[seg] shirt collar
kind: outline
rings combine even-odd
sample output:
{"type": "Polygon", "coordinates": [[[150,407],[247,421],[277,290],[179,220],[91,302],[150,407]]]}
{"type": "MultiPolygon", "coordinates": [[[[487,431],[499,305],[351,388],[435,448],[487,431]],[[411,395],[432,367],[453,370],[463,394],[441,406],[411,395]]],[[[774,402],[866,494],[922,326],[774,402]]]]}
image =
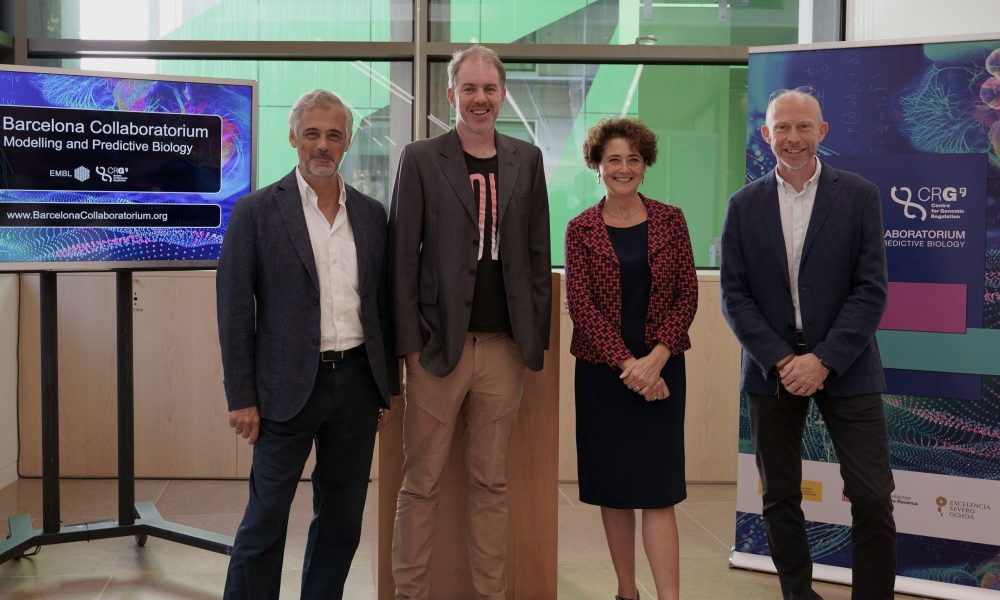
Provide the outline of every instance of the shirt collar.
{"type": "MultiPolygon", "coordinates": [[[[299,192],[303,203],[307,203],[318,210],[318,196],[304,178],[301,173],[298,166],[294,168],[299,192]]],[[[340,207],[346,208],[346,189],[343,175],[339,175],[339,201],[338,203],[340,207]]]]}
{"type": "Polygon", "coordinates": [[[802,192],[797,192],[791,184],[790,184],[781,177],[776,166],[774,171],[779,187],[780,187],[793,196],[803,193],[817,184],[822,168],[822,163],[816,156],[816,168],[814,173],[807,181],[803,188],[802,192]]]}

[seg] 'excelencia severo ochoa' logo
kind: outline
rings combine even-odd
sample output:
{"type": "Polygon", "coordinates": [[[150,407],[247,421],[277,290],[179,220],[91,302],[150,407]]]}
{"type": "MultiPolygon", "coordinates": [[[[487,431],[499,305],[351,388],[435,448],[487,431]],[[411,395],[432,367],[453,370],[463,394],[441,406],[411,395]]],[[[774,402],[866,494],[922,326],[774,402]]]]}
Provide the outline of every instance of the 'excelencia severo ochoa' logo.
{"type": "Polygon", "coordinates": [[[961,519],[973,520],[979,512],[992,510],[991,506],[987,503],[964,500],[951,500],[940,495],[936,500],[937,510],[940,516],[961,519]]]}
{"type": "Polygon", "coordinates": [[[959,219],[965,211],[957,206],[958,200],[967,196],[967,187],[920,187],[915,190],[908,186],[893,186],[890,191],[892,200],[903,207],[903,215],[908,219],[918,219],[924,222],[929,215],[931,219],[959,219]]]}

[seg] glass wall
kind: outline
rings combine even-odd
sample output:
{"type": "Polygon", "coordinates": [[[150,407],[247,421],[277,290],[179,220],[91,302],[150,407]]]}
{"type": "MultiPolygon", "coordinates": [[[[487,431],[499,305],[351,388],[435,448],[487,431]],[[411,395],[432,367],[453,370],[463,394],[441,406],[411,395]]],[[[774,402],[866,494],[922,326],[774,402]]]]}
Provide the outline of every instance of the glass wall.
{"type": "MultiPolygon", "coordinates": [[[[553,264],[563,265],[563,236],[568,220],[602,198],[603,188],[583,162],[582,147],[588,129],[601,118],[626,116],[642,118],[658,135],[658,161],[647,172],[640,191],[650,197],[683,208],[688,221],[697,265],[717,267],[716,246],[728,197],[744,183],[747,71],[745,67],[711,66],[548,64],[508,63],[507,100],[498,122],[499,131],[531,142],[543,149],[552,223],[553,264]]],[[[454,117],[443,94],[447,84],[446,63],[435,63],[431,67],[429,133],[435,136],[452,127],[454,117]]]]}
{"type": "Polygon", "coordinates": [[[327,61],[231,61],[112,59],[62,60],[58,66],[78,69],[218,78],[252,79],[258,82],[257,184],[261,187],[279,179],[296,165],[296,155],[288,140],[288,115],[292,104],[299,95],[313,88],[322,87],[338,94],[351,109],[354,121],[354,131],[350,148],[342,166],[346,182],[363,192],[387,203],[400,151],[412,138],[412,63],[402,62],[327,61]]]}
{"type": "Polygon", "coordinates": [[[507,57],[509,94],[498,124],[499,131],[531,141],[543,149],[549,186],[554,266],[563,265],[563,231],[568,220],[600,199],[603,190],[582,160],[581,149],[586,130],[601,117],[627,115],[644,119],[659,136],[659,162],[649,170],[641,190],[650,197],[682,207],[687,217],[697,266],[717,266],[718,237],[728,196],[745,182],[746,59],[718,59],[746,46],[796,43],[798,32],[798,0],[730,0],[726,2],[671,0],[428,0],[427,22],[413,22],[417,0],[11,0],[25,6],[29,36],[28,62],[72,68],[252,79],[259,81],[258,186],[276,180],[291,168],[295,158],[287,140],[287,113],[293,99],[308,89],[323,87],[339,92],[354,110],[356,136],[343,168],[348,181],[387,204],[400,149],[414,138],[414,124],[427,124],[428,135],[438,135],[452,126],[454,118],[445,98],[445,62],[451,52],[475,41],[494,45],[504,56],[529,45],[546,45],[530,63],[507,57]],[[287,60],[280,42],[312,42],[301,60],[287,60]],[[162,41],[172,41],[171,54],[180,48],[185,60],[163,59],[162,41]],[[392,61],[370,61],[384,54],[388,42],[394,42],[392,61]],[[672,55],[670,47],[698,48],[672,55]],[[234,47],[246,58],[231,60],[234,47]],[[96,49],[109,58],[90,58],[96,49]],[[399,53],[401,42],[413,53],[399,53]]]}
{"type": "Polygon", "coordinates": [[[47,38],[125,40],[235,40],[278,41],[412,41],[412,0],[40,0],[29,4],[30,36],[47,38]]]}
{"type": "Polygon", "coordinates": [[[747,45],[795,43],[797,39],[798,15],[798,0],[748,0],[726,3],[683,0],[536,0],[429,0],[431,41],[450,42],[576,44],[747,45]]]}

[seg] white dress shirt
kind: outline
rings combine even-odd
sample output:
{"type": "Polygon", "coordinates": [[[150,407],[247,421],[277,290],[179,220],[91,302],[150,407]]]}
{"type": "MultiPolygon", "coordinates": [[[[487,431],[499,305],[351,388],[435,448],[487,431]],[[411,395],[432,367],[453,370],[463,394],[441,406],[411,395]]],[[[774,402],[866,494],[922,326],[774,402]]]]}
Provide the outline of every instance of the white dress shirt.
{"type": "Polygon", "coordinates": [[[805,184],[801,192],[797,192],[792,185],[781,178],[776,169],[779,208],[788,266],[792,301],[794,307],[796,329],[803,329],[798,286],[799,271],[805,237],[813,210],[822,163],[816,158],[816,171],[805,184]]]}
{"type": "Polygon", "coordinates": [[[318,207],[318,195],[308,184],[296,166],[295,172],[310,240],[316,265],[320,291],[321,329],[320,350],[347,350],[363,344],[364,336],[360,313],[359,278],[357,254],[353,233],[347,214],[345,181],[340,176],[339,209],[332,225],[318,207]]]}

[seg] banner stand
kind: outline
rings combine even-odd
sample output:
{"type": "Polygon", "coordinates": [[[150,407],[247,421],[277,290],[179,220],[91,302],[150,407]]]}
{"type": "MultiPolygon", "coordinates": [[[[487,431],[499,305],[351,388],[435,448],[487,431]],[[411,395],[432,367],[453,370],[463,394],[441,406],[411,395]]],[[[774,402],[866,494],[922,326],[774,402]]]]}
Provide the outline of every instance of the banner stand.
{"type": "MultiPolygon", "coordinates": [[[[749,183],[774,171],[776,160],[761,132],[771,93],[794,88],[815,97],[830,128],[815,150],[819,159],[837,169],[857,173],[875,185],[880,200],[888,285],[886,309],[875,334],[884,369],[883,404],[894,488],[891,497],[896,530],[896,591],[941,599],[1000,600],[1000,385],[1000,71],[1000,40],[995,33],[961,37],[749,48],[747,111],[746,179],[749,183]]],[[[802,439],[802,506],[816,578],[850,585],[853,550],[851,502],[844,489],[836,449],[821,411],[813,404],[806,414],[802,439]]],[[[740,397],[739,445],[733,566],[773,572],[762,512],[761,486],[754,455],[746,395],[740,397]]]]}

